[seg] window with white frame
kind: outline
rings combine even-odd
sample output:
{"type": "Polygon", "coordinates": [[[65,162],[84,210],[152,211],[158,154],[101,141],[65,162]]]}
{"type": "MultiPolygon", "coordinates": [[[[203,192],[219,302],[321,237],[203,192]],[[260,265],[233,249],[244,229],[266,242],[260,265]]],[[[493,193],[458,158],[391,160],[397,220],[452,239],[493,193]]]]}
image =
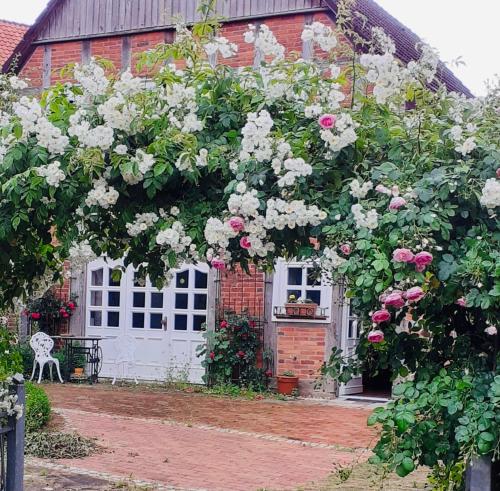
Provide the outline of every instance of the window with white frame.
{"type": "MultiPolygon", "coordinates": [[[[288,301],[292,294],[296,300],[300,299],[303,301],[307,300],[317,304],[321,309],[325,309],[326,318],[322,322],[328,321],[331,317],[332,295],[332,287],[329,281],[323,277],[317,278],[317,272],[310,263],[293,261],[287,261],[283,259],[279,259],[276,264],[273,285],[273,313],[276,307],[283,307],[288,301]]],[[[273,320],[279,320],[275,316],[273,320]]]]}

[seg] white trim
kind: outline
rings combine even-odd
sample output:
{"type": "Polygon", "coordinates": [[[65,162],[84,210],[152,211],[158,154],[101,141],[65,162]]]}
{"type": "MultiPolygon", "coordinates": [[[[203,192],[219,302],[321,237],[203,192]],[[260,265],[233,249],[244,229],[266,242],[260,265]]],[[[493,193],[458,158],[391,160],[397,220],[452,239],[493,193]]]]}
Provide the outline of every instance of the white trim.
{"type": "Polygon", "coordinates": [[[332,314],[332,294],[333,288],[326,278],[322,278],[321,285],[307,285],[307,268],[312,266],[308,261],[301,261],[287,260],[280,258],[275,265],[275,273],[273,279],[272,318],[273,322],[328,324],[331,322],[332,314]],[[274,315],[274,307],[283,307],[288,299],[288,290],[299,290],[303,293],[307,291],[320,291],[320,303],[319,307],[326,309],[326,317],[323,319],[299,319],[279,318],[274,315]],[[294,267],[303,269],[301,285],[288,285],[288,269],[294,267]]]}

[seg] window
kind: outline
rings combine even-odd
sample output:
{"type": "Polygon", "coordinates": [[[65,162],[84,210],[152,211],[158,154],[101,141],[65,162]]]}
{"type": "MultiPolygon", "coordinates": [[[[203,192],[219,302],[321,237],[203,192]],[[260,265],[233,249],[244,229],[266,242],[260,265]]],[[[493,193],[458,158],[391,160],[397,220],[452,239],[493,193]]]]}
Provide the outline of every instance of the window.
{"type": "Polygon", "coordinates": [[[90,265],[87,302],[89,310],[87,320],[89,326],[97,328],[119,328],[121,319],[121,311],[123,300],[121,293],[121,271],[115,269],[110,267],[101,261],[97,261],[94,266],[90,265]]]}
{"type": "MultiPolygon", "coordinates": [[[[326,321],[331,319],[332,288],[328,281],[323,277],[309,264],[305,262],[288,262],[282,259],[276,263],[273,285],[273,313],[276,307],[282,308],[292,295],[297,299],[308,300],[317,304],[320,308],[325,309],[326,321]]],[[[306,322],[317,322],[319,321],[310,319],[306,322]]],[[[281,320],[275,317],[274,320],[281,320]]]]}

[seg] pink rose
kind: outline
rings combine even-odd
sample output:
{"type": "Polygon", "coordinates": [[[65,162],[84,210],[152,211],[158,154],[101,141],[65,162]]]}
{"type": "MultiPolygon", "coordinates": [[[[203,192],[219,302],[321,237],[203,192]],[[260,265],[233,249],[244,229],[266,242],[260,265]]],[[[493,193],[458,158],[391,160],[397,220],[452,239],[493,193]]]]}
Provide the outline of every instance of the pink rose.
{"type": "Polygon", "coordinates": [[[424,290],[423,292],[422,288],[417,286],[418,287],[413,287],[409,289],[405,292],[405,296],[408,301],[411,302],[417,302],[421,300],[425,295],[424,290]]]}
{"type": "Polygon", "coordinates": [[[487,326],[489,327],[485,328],[484,332],[488,334],[489,335],[494,336],[492,335],[497,335],[497,328],[494,326],[487,326]]]}
{"type": "Polygon", "coordinates": [[[342,244],[340,247],[341,252],[346,255],[349,255],[351,252],[351,248],[349,244],[342,244]]]}
{"type": "Polygon", "coordinates": [[[397,309],[402,308],[405,304],[405,302],[402,296],[402,292],[394,292],[390,294],[385,298],[384,302],[386,306],[391,306],[397,309]]]}
{"type": "Polygon", "coordinates": [[[414,258],[414,262],[416,265],[416,269],[419,273],[420,272],[424,271],[427,266],[433,261],[433,257],[432,254],[426,251],[422,251],[422,252],[417,253],[414,258]]]}
{"type": "Polygon", "coordinates": [[[321,116],[320,117],[318,121],[319,125],[324,129],[330,129],[334,127],[336,122],[336,116],[332,114],[325,114],[321,116]]]}
{"type": "Polygon", "coordinates": [[[497,178],[499,178],[500,180],[500,167],[496,170],[496,174],[497,178]]]}
{"type": "Polygon", "coordinates": [[[218,270],[222,270],[225,269],[225,262],[220,259],[212,259],[211,263],[212,267],[218,270]]]}
{"type": "Polygon", "coordinates": [[[407,203],[405,199],[401,197],[396,197],[392,198],[389,205],[389,209],[392,210],[400,210],[398,209],[406,205],[407,203]]]}
{"type": "Polygon", "coordinates": [[[240,239],[240,246],[245,249],[250,249],[251,245],[251,243],[248,237],[246,236],[245,236],[240,239]]]}
{"type": "Polygon", "coordinates": [[[374,330],[369,332],[367,338],[369,342],[374,343],[379,343],[383,341],[384,341],[384,335],[383,331],[379,330],[374,330]]]}
{"type": "Polygon", "coordinates": [[[391,190],[385,186],[381,184],[380,184],[375,187],[375,191],[376,191],[383,194],[390,195],[391,195],[391,190]]]}
{"type": "Polygon", "coordinates": [[[455,303],[461,307],[467,307],[467,303],[465,297],[461,296],[463,297],[458,298],[455,303]]]}
{"type": "Polygon", "coordinates": [[[377,311],[373,313],[371,317],[373,322],[379,324],[387,321],[391,319],[391,314],[386,309],[382,309],[377,311]]]}
{"type": "Polygon", "coordinates": [[[398,186],[397,185],[393,185],[391,188],[391,192],[394,197],[399,196],[400,191],[398,186]]]}
{"type": "Polygon", "coordinates": [[[241,232],[245,229],[245,225],[244,221],[241,217],[235,216],[231,218],[230,217],[229,224],[233,231],[237,232],[241,232]]]}
{"type": "Polygon", "coordinates": [[[409,249],[404,248],[400,248],[393,251],[393,260],[396,262],[400,262],[409,263],[413,262],[415,256],[414,255],[409,249]]]}

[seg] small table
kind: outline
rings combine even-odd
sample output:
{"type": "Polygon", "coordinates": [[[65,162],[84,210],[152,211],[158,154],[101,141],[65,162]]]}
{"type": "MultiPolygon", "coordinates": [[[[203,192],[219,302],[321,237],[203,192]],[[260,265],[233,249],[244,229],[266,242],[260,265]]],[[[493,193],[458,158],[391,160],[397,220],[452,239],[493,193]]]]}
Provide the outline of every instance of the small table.
{"type": "Polygon", "coordinates": [[[90,384],[98,383],[98,376],[102,366],[102,349],[99,345],[99,342],[106,338],[94,336],[66,336],[53,336],[52,339],[63,341],[66,363],[66,370],[65,381],[69,382],[73,380],[88,380],[90,384]],[[78,377],[73,374],[75,356],[81,355],[85,357],[86,372],[89,374],[85,377],[78,377]]]}

